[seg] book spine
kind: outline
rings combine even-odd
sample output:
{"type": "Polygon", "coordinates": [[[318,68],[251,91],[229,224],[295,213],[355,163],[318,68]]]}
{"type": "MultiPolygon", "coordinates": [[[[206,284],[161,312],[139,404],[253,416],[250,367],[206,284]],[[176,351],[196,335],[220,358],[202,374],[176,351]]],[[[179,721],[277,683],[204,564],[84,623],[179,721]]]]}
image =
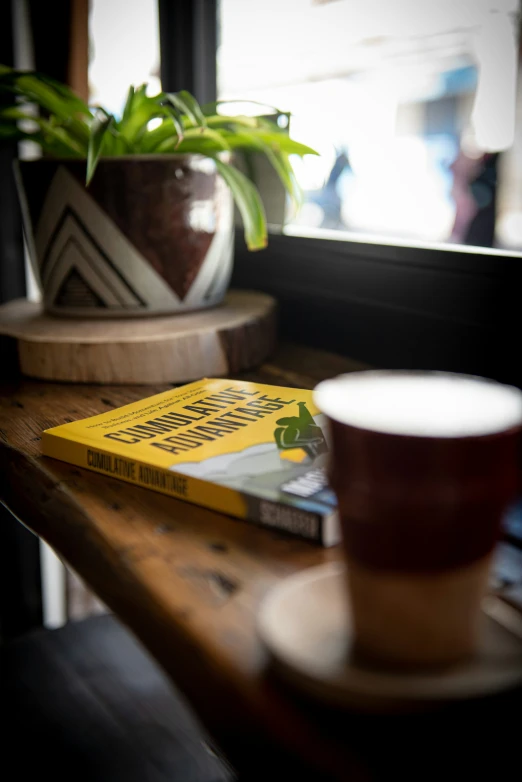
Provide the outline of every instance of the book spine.
{"type": "Polygon", "coordinates": [[[81,442],[60,437],[45,431],[42,436],[42,450],[44,455],[63,461],[180,499],[252,522],[261,526],[284,532],[325,545],[324,529],[325,519],[319,514],[241,493],[227,487],[181,474],[166,468],[153,466],[137,460],[132,460],[81,442]]]}
{"type": "Polygon", "coordinates": [[[323,517],[319,514],[297,508],[274,501],[258,498],[251,495],[246,498],[249,506],[249,518],[263,527],[271,528],[285,532],[314,542],[323,543],[323,517]]]}

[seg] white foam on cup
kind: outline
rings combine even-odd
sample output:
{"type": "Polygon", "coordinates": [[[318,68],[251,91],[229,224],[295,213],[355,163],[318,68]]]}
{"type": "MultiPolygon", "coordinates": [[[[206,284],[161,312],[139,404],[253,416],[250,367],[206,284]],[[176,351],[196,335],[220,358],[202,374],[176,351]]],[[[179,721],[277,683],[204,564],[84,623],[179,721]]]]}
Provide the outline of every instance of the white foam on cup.
{"type": "Polygon", "coordinates": [[[517,388],[477,377],[439,372],[364,371],[343,375],[319,384],[314,391],[314,402],[321,411],[334,420],[360,428],[384,433],[443,438],[487,435],[500,432],[522,424],[522,393],[517,388]]]}

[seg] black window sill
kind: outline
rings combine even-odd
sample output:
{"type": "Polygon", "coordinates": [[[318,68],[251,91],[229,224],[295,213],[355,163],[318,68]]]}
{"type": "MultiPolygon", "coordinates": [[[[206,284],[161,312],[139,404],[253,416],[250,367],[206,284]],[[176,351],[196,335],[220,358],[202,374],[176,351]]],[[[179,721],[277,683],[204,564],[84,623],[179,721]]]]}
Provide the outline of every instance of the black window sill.
{"type": "Polygon", "coordinates": [[[248,252],[238,231],[233,286],[262,290],[275,296],[279,303],[280,332],[283,337],[340,353],[375,366],[391,368],[434,369],[477,374],[522,386],[522,362],[518,357],[518,315],[520,292],[522,288],[522,257],[484,248],[448,248],[314,238],[272,234],[267,249],[256,253],[248,252]]]}

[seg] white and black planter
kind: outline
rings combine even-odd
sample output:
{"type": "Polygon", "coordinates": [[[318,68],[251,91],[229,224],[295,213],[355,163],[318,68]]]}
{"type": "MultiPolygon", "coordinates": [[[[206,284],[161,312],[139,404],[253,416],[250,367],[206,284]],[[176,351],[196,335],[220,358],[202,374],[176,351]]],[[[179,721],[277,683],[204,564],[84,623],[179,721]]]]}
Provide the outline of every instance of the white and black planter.
{"type": "Polygon", "coordinates": [[[18,163],[17,177],[27,240],[47,312],[78,317],[137,316],[180,313],[214,306],[221,302],[226,292],[231,274],[233,250],[233,202],[229,189],[216,172],[214,162],[200,155],[152,156],[102,158],[89,187],[85,187],[85,161],[44,159],[18,163]]]}

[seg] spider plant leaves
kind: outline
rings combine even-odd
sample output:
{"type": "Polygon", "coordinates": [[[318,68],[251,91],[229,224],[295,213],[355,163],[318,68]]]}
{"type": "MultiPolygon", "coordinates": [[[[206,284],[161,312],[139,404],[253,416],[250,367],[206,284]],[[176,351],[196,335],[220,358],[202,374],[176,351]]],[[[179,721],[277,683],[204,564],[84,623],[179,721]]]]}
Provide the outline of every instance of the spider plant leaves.
{"type": "Polygon", "coordinates": [[[184,101],[185,105],[189,108],[191,113],[195,118],[198,125],[206,125],[206,120],[202,110],[197,100],[193,97],[191,93],[185,90],[178,92],[177,94],[180,99],[184,101]]]}
{"type": "Polygon", "coordinates": [[[160,153],[168,153],[177,152],[181,154],[192,153],[198,153],[207,154],[230,150],[230,146],[222,134],[217,131],[207,127],[200,127],[196,128],[192,127],[184,131],[182,137],[166,136],[156,145],[155,152],[160,153]]]}
{"type": "Polygon", "coordinates": [[[0,91],[6,91],[23,96],[28,100],[32,97],[33,101],[49,112],[63,118],[75,115],[90,117],[89,107],[82,99],[67,86],[44,74],[34,71],[18,71],[0,64],[0,91]]]}
{"type": "Polygon", "coordinates": [[[51,147],[54,154],[79,157],[83,156],[83,147],[68,133],[66,129],[57,124],[53,117],[49,119],[27,113],[20,108],[11,107],[0,111],[0,137],[5,138],[11,138],[11,140],[35,140],[39,143],[44,143],[46,149],[51,147]],[[40,133],[34,132],[39,128],[40,133]],[[19,125],[20,121],[25,125],[19,125]]]}
{"type": "MultiPolygon", "coordinates": [[[[232,149],[237,149],[247,153],[255,152],[263,154],[269,161],[279,177],[282,184],[291,197],[295,208],[301,203],[302,195],[287,154],[280,149],[277,145],[268,143],[257,134],[235,130],[232,131],[223,131],[223,135],[226,139],[232,149]]],[[[249,177],[253,179],[253,174],[249,177]]]]}
{"type": "Polygon", "coordinates": [[[10,121],[15,122],[23,120],[33,120],[36,118],[32,115],[24,112],[22,105],[16,105],[0,109],[0,121],[10,121]]]}
{"type": "Polygon", "coordinates": [[[184,137],[183,141],[177,146],[175,140],[168,139],[157,147],[156,152],[160,154],[170,154],[174,153],[183,154],[197,154],[212,157],[224,151],[222,144],[217,144],[213,138],[207,137],[202,137],[199,133],[194,137],[184,137]]]}
{"type": "Polygon", "coordinates": [[[257,122],[253,124],[243,121],[251,118],[237,117],[224,117],[222,122],[220,117],[216,123],[215,118],[206,121],[214,128],[218,128],[231,147],[258,148],[261,152],[271,148],[274,152],[283,152],[287,154],[296,154],[302,157],[307,154],[318,155],[316,151],[307,145],[297,142],[290,138],[286,131],[280,130],[272,123],[263,122],[260,126],[257,122]]]}
{"type": "Polygon", "coordinates": [[[145,92],[146,87],[143,85],[131,94],[129,93],[122,117],[118,125],[118,131],[128,143],[132,151],[136,152],[140,152],[139,143],[141,138],[145,136],[147,132],[147,126],[150,120],[162,115],[162,111],[156,100],[146,95],[145,92]],[[131,104],[129,105],[129,98],[131,99],[131,104]]]}
{"type": "Polygon", "coordinates": [[[36,122],[40,127],[40,138],[43,139],[43,143],[34,135],[28,134],[27,138],[38,142],[54,156],[81,158],[85,158],[85,153],[84,149],[76,140],[72,138],[65,129],[59,126],[55,126],[49,121],[40,118],[36,118],[36,122]]]}
{"type": "Polygon", "coordinates": [[[125,126],[128,122],[132,113],[133,101],[134,103],[135,89],[132,85],[129,88],[126,101],[124,107],[121,120],[121,125],[125,126]]]}
{"type": "Polygon", "coordinates": [[[267,244],[267,229],[265,212],[261,198],[257,189],[247,177],[235,168],[224,161],[214,158],[218,172],[224,179],[231,191],[242,218],[244,227],[245,239],[249,250],[256,250],[263,249],[267,244]]]}
{"type": "Polygon", "coordinates": [[[215,115],[206,117],[207,126],[212,127],[216,127],[227,128],[231,126],[242,126],[246,128],[258,128],[260,125],[259,119],[254,117],[221,115],[215,115]]]}
{"type": "Polygon", "coordinates": [[[179,111],[181,115],[185,115],[193,126],[202,127],[206,126],[206,120],[201,108],[195,98],[188,91],[181,91],[176,93],[164,93],[163,98],[170,103],[173,107],[179,111]]]}
{"type": "Polygon", "coordinates": [[[177,118],[175,123],[171,117],[164,119],[158,127],[147,131],[140,140],[140,151],[144,154],[161,153],[166,151],[174,153],[183,137],[183,129],[177,118]]]}
{"type": "MultiPolygon", "coordinates": [[[[195,128],[189,129],[185,132],[184,143],[193,140],[197,142],[202,139],[213,142],[217,150],[225,151],[229,151],[231,147],[230,146],[222,134],[217,131],[207,127],[202,127],[200,128],[195,128]]],[[[183,151],[183,143],[180,147],[180,151],[183,151]]]]}
{"type": "Polygon", "coordinates": [[[91,113],[87,104],[75,93],[66,85],[59,82],[43,74],[39,73],[36,76],[43,82],[53,89],[67,104],[71,113],[90,118],[91,113]]]}
{"type": "Polygon", "coordinates": [[[276,151],[267,147],[264,151],[264,153],[278,175],[281,182],[291,198],[295,209],[301,204],[302,198],[302,192],[295,177],[292,167],[286,154],[280,151],[276,151]]]}
{"type": "MultiPolygon", "coordinates": [[[[170,131],[171,138],[172,137],[176,136],[174,150],[183,139],[184,135],[184,129],[182,119],[178,110],[169,102],[161,103],[163,112],[164,111],[173,127],[174,132],[170,131]]],[[[149,135],[153,134],[155,130],[159,130],[165,126],[168,132],[170,130],[170,126],[168,122],[164,121],[161,126],[151,131],[149,135]]],[[[160,134],[156,134],[159,143],[167,138],[167,135],[160,139],[160,134]]]]}
{"type": "Polygon", "coordinates": [[[57,119],[62,121],[66,126],[69,133],[81,144],[88,144],[89,130],[87,125],[75,116],[77,104],[60,95],[52,86],[32,74],[22,74],[16,80],[16,92],[23,95],[29,102],[33,102],[57,119]]]}
{"type": "Polygon", "coordinates": [[[89,142],[88,146],[87,161],[86,183],[88,186],[92,179],[108,133],[115,121],[112,115],[108,116],[99,112],[95,117],[91,125],[89,142]]]}
{"type": "Polygon", "coordinates": [[[51,141],[55,141],[68,150],[68,154],[78,157],[84,156],[84,148],[76,139],[71,136],[65,128],[54,124],[51,120],[47,120],[36,116],[34,120],[40,128],[44,137],[49,137],[51,141]]]}
{"type": "Polygon", "coordinates": [[[274,131],[270,132],[263,129],[259,129],[251,132],[254,134],[266,144],[289,154],[296,154],[302,157],[307,154],[317,155],[318,153],[310,147],[304,144],[297,142],[290,138],[286,132],[278,131],[274,131]]]}

